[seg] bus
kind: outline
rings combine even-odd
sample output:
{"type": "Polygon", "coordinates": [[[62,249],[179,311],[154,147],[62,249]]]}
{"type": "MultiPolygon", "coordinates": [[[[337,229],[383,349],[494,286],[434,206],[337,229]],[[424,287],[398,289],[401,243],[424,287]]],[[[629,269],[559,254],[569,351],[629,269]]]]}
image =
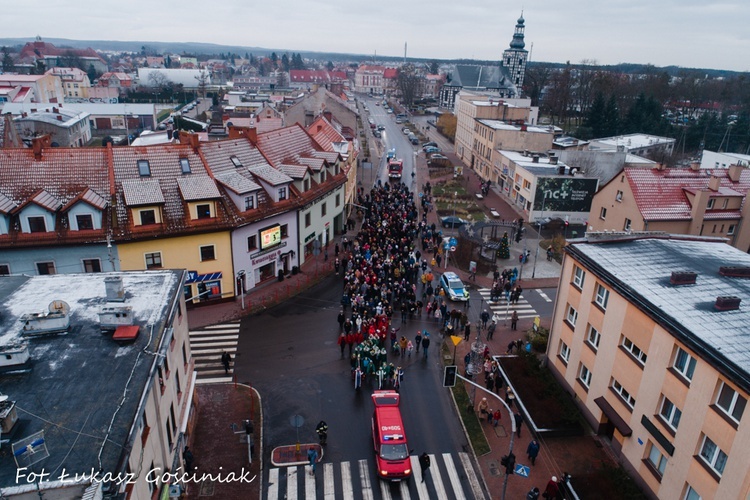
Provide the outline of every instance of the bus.
{"type": "Polygon", "coordinates": [[[394,158],[394,159],[389,160],[388,165],[388,175],[389,179],[401,180],[402,176],[403,164],[403,160],[394,158]]]}
{"type": "Polygon", "coordinates": [[[371,395],[374,405],[374,410],[372,420],[372,434],[377,467],[377,475],[383,479],[394,481],[399,481],[410,478],[412,472],[410,453],[399,408],[400,394],[391,390],[378,390],[371,395]]]}

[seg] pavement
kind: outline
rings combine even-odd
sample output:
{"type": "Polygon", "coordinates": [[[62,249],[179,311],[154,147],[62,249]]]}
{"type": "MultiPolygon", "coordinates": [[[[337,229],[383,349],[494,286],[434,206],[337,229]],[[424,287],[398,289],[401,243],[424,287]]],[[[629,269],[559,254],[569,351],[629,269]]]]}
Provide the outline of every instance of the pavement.
{"type": "MultiPolygon", "coordinates": [[[[242,433],[235,434],[230,427],[231,422],[241,426],[248,415],[253,415],[255,443],[262,443],[261,395],[248,386],[227,383],[197,385],[196,423],[194,435],[188,437],[198,470],[236,469],[243,466],[258,476],[250,485],[237,482],[190,485],[187,498],[209,497],[261,499],[261,484],[264,450],[255,448],[252,463],[248,463],[246,436],[242,433]]],[[[545,439],[537,437],[542,447],[535,466],[531,466],[525,453],[531,434],[523,424],[520,438],[516,438],[514,444],[516,463],[530,466],[529,476],[510,475],[507,482],[507,498],[525,498],[526,493],[535,486],[543,490],[552,475],[559,477],[566,471],[575,475],[577,470],[589,470],[592,462],[599,463],[607,457],[596,437],[586,437],[545,439]]],[[[327,261],[323,255],[308,258],[297,275],[287,277],[284,281],[273,280],[257,287],[245,295],[244,301],[239,298],[189,309],[188,318],[191,329],[222,323],[261,312],[301,292],[333,272],[333,251],[331,247],[327,261]]],[[[505,475],[499,459],[509,451],[511,427],[508,414],[504,414],[498,427],[482,423],[491,450],[488,454],[476,457],[484,481],[493,499],[501,499],[505,475]]],[[[521,282],[525,293],[537,288],[557,288],[561,266],[555,261],[549,262],[541,251],[542,258],[536,263],[533,280],[525,269],[521,282]]],[[[492,208],[506,221],[525,217],[507,198],[493,187],[480,203],[488,215],[492,208]]],[[[518,338],[522,332],[531,327],[533,318],[519,320],[517,332],[499,323],[493,340],[487,342],[491,355],[502,355],[510,341],[518,338]]],[[[287,444],[272,450],[273,465],[290,465],[306,461],[306,447],[316,444],[303,444],[298,454],[294,444],[287,444]]],[[[536,235],[527,224],[526,243],[512,243],[510,260],[498,262],[498,269],[518,267],[518,255],[536,241],[536,235]]],[[[469,281],[469,270],[456,267],[451,259],[445,269],[456,272],[464,281],[478,288],[490,288],[493,274],[479,275],[469,281]]],[[[412,190],[430,180],[432,185],[444,179],[429,177],[429,171],[423,153],[416,158],[417,174],[412,190]]],[[[472,195],[480,190],[480,180],[476,173],[465,167],[464,180],[467,189],[472,195]]],[[[428,137],[442,145],[443,151],[453,151],[446,139],[429,128],[428,137]]],[[[457,350],[459,360],[470,348],[470,342],[461,342],[457,350]]],[[[428,214],[428,222],[439,225],[438,214],[434,210],[428,214]]],[[[480,311],[469,310],[469,317],[473,324],[477,321],[480,311]]],[[[449,158],[458,163],[455,155],[448,153],[449,158]]]]}

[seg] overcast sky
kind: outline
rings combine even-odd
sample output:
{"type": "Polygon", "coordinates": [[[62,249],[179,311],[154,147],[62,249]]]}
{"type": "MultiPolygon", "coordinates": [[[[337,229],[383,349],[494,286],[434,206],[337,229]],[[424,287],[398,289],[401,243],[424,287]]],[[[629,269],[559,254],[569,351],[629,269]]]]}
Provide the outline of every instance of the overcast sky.
{"type": "Polygon", "coordinates": [[[31,4],[23,1],[8,2],[3,8],[2,36],[140,41],[199,42],[277,48],[292,51],[320,51],[403,56],[405,41],[411,57],[444,59],[463,58],[499,60],[512,39],[515,23],[522,10],[526,23],[525,41],[532,61],[577,63],[587,59],[602,64],[633,63],[750,71],[750,0],[569,0],[563,3],[547,0],[524,0],[516,4],[494,0],[353,0],[260,0],[182,0],[178,1],[150,0],[79,0],[37,0],[31,4]]]}

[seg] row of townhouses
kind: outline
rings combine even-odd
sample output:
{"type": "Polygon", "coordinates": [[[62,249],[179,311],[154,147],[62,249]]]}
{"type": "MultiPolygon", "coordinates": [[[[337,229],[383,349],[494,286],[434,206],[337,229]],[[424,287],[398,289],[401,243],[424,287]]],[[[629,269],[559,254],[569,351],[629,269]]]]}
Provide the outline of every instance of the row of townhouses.
{"type": "Polygon", "coordinates": [[[255,129],[230,127],[228,140],[200,142],[197,134],[181,134],[180,143],[144,147],[48,148],[38,139],[32,148],[8,148],[0,150],[0,274],[38,275],[161,269],[188,269],[183,292],[189,302],[232,297],[263,282],[296,271],[315,250],[332,242],[344,229],[356,183],[356,165],[346,147],[346,141],[322,115],[305,130],[299,124],[256,135],[255,129]]]}

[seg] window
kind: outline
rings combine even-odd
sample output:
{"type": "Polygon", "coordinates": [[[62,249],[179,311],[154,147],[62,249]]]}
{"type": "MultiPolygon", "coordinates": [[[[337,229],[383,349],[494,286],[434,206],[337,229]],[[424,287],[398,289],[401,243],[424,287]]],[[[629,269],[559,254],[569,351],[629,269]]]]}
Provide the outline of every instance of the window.
{"type": "Polygon", "coordinates": [[[726,464],[727,459],[727,455],[721,450],[718,447],[711,439],[704,435],[704,440],[699,455],[705,462],[711,468],[720,475],[722,474],[726,464]]]}
{"type": "Polygon", "coordinates": [[[288,236],[288,224],[285,224],[280,226],[281,237],[283,238],[287,238],[288,236]]]}
{"type": "Polygon", "coordinates": [[[179,376],[179,371],[175,372],[175,383],[176,393],[179,394],[182,392],[181,389],[180,379],[179,376]]]}
{"type": "Polygon", "coordinates": [[[211,208],[210,204],[198,204],[200,205],[196,205],[196,209],[197,217],[198,219],[202,219],[211,218],[211,208]]]}
{"type": "Polygon", "coordinates": [[[169,450],[171,450],[173,445],[172,430],[170,423],[170,419],[168,416],[167,419],[165,423],[165,426],[167,434],[167,438],[169,450]]]}
{"type": "Polygon", "coordinates": [[[54,262],[40,262],[36,264],[37,268],[38,275],[49,275],[56,274],[55,266],[54,262]]]}
{"type": "Polygon", "coordinates": [[[600,210],[600,219],[602,220],[606,220],[606,217],[607,211],[605,207],[602,207],[600,210]]]}
{"type": "Polygon", "coordinates": [[[722,382],[716,402],[716,405],[724,411],[729,416],[734,420],[738,422],[741,420],[747,400],[741,395],[724,382],[722,382]]]}
{"type": "Polygon", "coordinates": [[[733,224],[728,226],[727,235],[733,235],[735,232],[735,228],[737,227],[733,224]]]}
{"type": "Polygon", "coordinates": [[[560,344],[559,356],[567,363],[569,361],[570,355],[570,349],[568,345],[564,342],[561,339],[560,344]]]}
{"type": "Polygon", "coordinates": [[[728,201],[729,201],[728,199],[724,199],[723,202],[722,209],[726,209],[728,205],[728,201]]]}
{"type": "Polygon", "coordinates": [[[713,208],[715,204],[715,198],[710,198],[707,203],[707,209],[713,209],[713,208]]]}
{"type": "Polygon", "coordinates": [[[46,232],[46,222],[43,216],[28,217],[29,229],[30,233],[42,232],[46,232]]]}
{"type": "Polygon", "coordinates": [[[588,327],[587,337],[586,340],[590,346],[594,348],[595,351],[598,350],[601,335],[599,331],[589,324],[588,327]]]}
{"type": "Polygon", "coordinates": [[[248,236],[247,241],[247,247],[248,251],[252,251],[257,249],[257,236],[255,235],[251,235],[253,236],[248,236]]]}
{"type": "Polygon", "coordinates": [[[659,474],[661,476],[663,476],[667,462],[666,458],[656,446],[652,442],[651,447],[649,452],[648,461],[659,474]]]}
{"type": "Polygon", "coordinates": [[[629,408],[633,409],[636,401],[634,397],[616,380],[612,378],[612,388],[622,399],[629,408]]]}
{"type": "Polygon", "coordinates": [[[279,201],[286,200],[287,198],[287,187],[282,187],[278,189],[278,197],[279,201]]]}
{"type": "Polygon", "coordinates": [[[592,375],[589,369],[585,365],[581,364],[581,367],[579,373],[579,381],[587,388],[591,387],[590,386],[592,375]]]}
{"type": "Polygon", "coordinates": [[[97,273],[101,272],[101,261],[98,259],[83,259],[83,268],[85,273],[97,273]]]}
{"type": "Polygon", "coordinates": [[[181,350],[182,352],[183,364],[186,365],[188,364],[187,353],[186,348],[186,344],[187,343],[183,342],[181,350]]]}
{"type": "Polygon", "coordinates": [[[146,253],[145,256],[146,269],[162,268],[162,264],[161,253],[159,252],[155,252],[151,253],[146,253]]]}
{"type": "Polygon", "coordinates": [[[311,215],[309,212],[305,214],[305,227],[309,227],[311,224],[311,215]]]}
{"type": "Polygon", "coordinates": [[[577,266],[574,266],[573,279],[573,283],[576,287],[580,289],[583,287],[586,272],[581,268],[577,266]]]}
{"type": "Polygon", "coordinates": [[[566,316],[566,321],[574,328],[577,320],[578,312],[571,306],[569,304],[566,316]]]}
{"type": "Polygon", "coordinates": [[[335,206],[338,207],[340,206],[341,202],[341,195],[339,194],[338,193],[335,197],[335,206]]]}
{"type": "Polygon", "coordinates": [[[148,422],[145,411],[144,410],[142,421],[141,437],[142,441],[142,445],[145,445],[147,439],[150,432],[150,425],[149,427],[148,422]]]}
{"type": "Polygon", "coordinates": [[[244,198],[245,204],[245,210],[250,210],[254,208],[255,208],[254,203],[254,197],[252,196],[248,196],[244,198]]]}
{"type": "Polygon", "coordinates": [[[147,225],[156,224],[155,211],[153,210],[142,210],[139,212],[141,221],[141,225],[147,225]]]}
{"type": "Polygon", "coordinates": [[[215,247],[212,245],[205,246],[200,246],[200,257],[201,261],[215,260],[215,247]]]}
{"type": "Polygon", "coordinates": [[[93,218],[91,214],[77,214],[76,217],[76,222],[78,230],[90,230],[94,229],[93,222],[93,218]]]}
{"type": "Polygon", "coordinates": [[[621,202],[623,197],[623,191],[619,190],[618,190],[616,194],[616,200],[617,202],[621,202]]]}
{"type": "Polygon", "coordinates": [[[0,264],[0,275],[10,275],[10,269],[9,265],[5,264],[0,264]]]}
{"type": "Polygon", "coordinates": [[[631,355],[638,361],[642,364],[645,364],[647,357],[646,353],[645,353],[629,339],[623,336],[622,341],[622,347],[631,355]]]}
{"type": "Polygon", "coordinates": [[[191,173],[191,169],[189,161],[187,158],[180,158],[181,173],[186,174],[191,173]]]}
{"type": "Polygon", "coordinates": [[[628,218],[625,218],[624,223],[623,229],[624,231],[628,231],[631,229],[631,225],[632,221],[628,218]]]}
{"type": "Polygon", "coordinates": [[[243,166],[243,165],[239,159],[235,156],[231,156],[230,159],[234,166],[238,168],[243,166]]]}
{"type": "Polygon", "coordinates": [[[595,303],[604,309],[606,309],[608,302],[609,295],[609,291],[605,287],[600,284],[597,284],[595,300],[595,303]]]}
{"type": "Polygon", "coordinates": [[[321,206],[321,217],[325,217],[327,212],[327,210],[326,203],[322,203],[321,206]]]}
{"type": "Polygon", "coordinates": [[[673,368],[681,375],[688,380],[692,380],[696,364],[696,359],[688,354],[686,351],[678,347],[675,357],[673,368]]]}
{"type": "Polygon", "coordinates": [[[149,176],[151,175],[149,161],[147,160],[138,160],[137,163],[139,174],[140,176],[144,177],[149,176]]]}
{"type": "Polygon", "coordinates": [[[325,182],[326,178],[327,171],[324,169],[322,169],[320,173],[320,175],[321,183],[325,182]]]}
{"type": "Polygon", "coordinates": [[[170,413],[172,425],[172,431],[176,433],[177,430],[176,421],[174,410],[174,405],[172,402],[170,405],[170,413]]]}
{"type": "Polygon", "coordinates": [[[685,496],[684,495],[684,500],[701,500],[701,497],[692,487],[688,485],[685,496]]]}
{"type": "Polygon", "coordinates": [[[662,402],[659,414],[663,420],[668,426],[674,430],[678,427],[681,416],[681,410],[674,405],[668,398],[662,396],[662,402]]]}

